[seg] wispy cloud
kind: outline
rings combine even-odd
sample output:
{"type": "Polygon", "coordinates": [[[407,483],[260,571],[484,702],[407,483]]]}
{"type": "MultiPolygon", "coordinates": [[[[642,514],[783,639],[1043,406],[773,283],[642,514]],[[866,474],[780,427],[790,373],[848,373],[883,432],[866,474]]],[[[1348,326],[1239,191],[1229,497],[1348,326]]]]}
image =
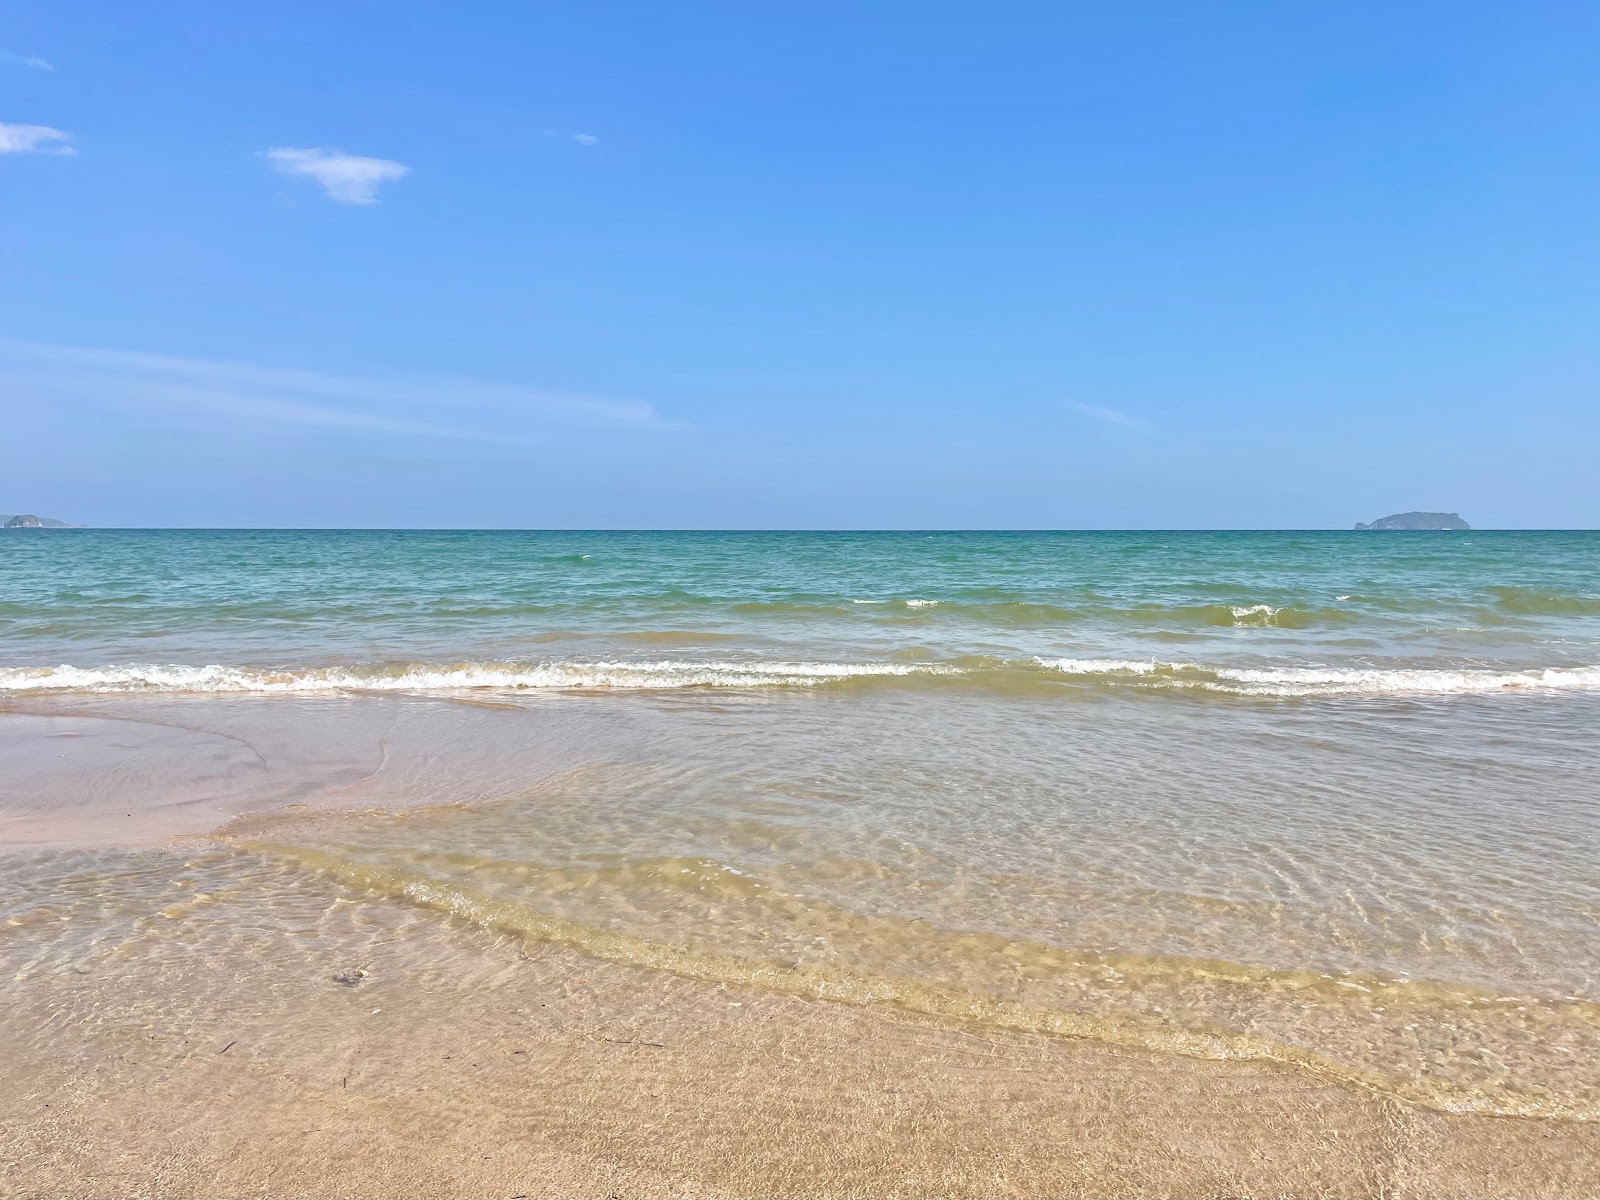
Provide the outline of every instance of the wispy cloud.
{"type": "Polygon", "coordinates": [[[1113,409],[1079,402],[1074,402],[1073,407],[1081,413],[1106,423],[1137,429],[1151,429],[1151,423],[1145,419],[1113,409]]]}
{"type": "Polygon", "coordinates": [[[649,431],[676,428],[645,402],[585,396],[461,378],[375,379],[260,366],[254,364],[0,340],[0,393],[77,406],[86,413],[111,408],[149,420],[184,418],[228,426],[302,426],[396,436],[535,443],[559,434],[585,430],[649,431]]]}
{"type": "Polygon", "coordinates": [[[353,155],[336,149],[280,147],[261,152],[279,173],[308,177],[320,184],[329,198],[339,203],[354,205],[370,205],[378,202],[376,192],[381,185],[398,180],[408,173],[409,167],[391,160],[353,155]]]}
{"type": "Polygon", "coordinates": [[[570,135],[573,141],[583,145],[597,145],[600,139],[594,135],[580,132],[570,135]]]}
{"type": "Polygon", "coordinates": [[[52,63],[40,57],[23,55],[10,51],[0,50],[0,62],[8,63],[36,70],[51,71],[55,69],[52,63]]]}
{"type": "Polygon", "coordinates": [[[60,155],[72,155],[77,152],[70,144],[71,135],[65,131],[40,125],[0,123],[0,153],[36,153],[60,155]]]}

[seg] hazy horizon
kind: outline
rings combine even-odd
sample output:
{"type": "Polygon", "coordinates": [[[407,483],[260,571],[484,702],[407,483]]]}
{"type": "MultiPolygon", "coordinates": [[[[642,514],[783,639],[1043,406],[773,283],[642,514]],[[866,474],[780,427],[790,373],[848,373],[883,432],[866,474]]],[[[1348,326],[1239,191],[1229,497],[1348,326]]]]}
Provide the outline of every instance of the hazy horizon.
{"type": "MultiPolygon", "coordinates": [[[[69,521],[68,530],[207,532],[350,532],[619,533],[837,533],[870,534],[924,533],[929,534],[954,533],[1026,534],[1031,533],[1287,533],[1443,533],[1449,530],[1402,530],[1377,531],[1355,530],[1353,525],[1306,527],[1278,526],[1105,526],[1083,527],[1051,526],[898,526],[894,527],[802,526],[649,526],[419,525],[93,525],[69,521]]],[[[1472,528],[1464,533],[1563,533],[1596,531],[1591,526],[1484,526],[1470,523],[1472,528]]],[[[56,519],[50,514],[27,514],[56,519]]]]}

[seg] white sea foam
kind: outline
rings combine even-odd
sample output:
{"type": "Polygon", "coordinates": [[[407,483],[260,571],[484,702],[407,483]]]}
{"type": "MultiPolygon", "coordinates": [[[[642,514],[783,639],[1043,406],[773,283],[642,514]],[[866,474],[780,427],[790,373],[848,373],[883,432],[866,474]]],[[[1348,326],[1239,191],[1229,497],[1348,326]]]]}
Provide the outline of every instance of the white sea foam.
{"type": "Polygon", "coordinates": [[[1547,691],[1600,690],[1600,666],[1506,671],[1414,668],[1280,668],[1262,669],[1212,668],[1219,689],[1259,695],[1298,696],[1326,694],[1477,694],[1511,691],[1547,691]]]}
{"type": "Polygon", "coordinates": [[[919,609],[938,605],[940,601],[932,599],[907,599],[904,603],[908,608],[919,609]]]}
{"type": "Polygon", "coordinates": [[[1282,608],[1275,608],[1271,605],[1235,605],[1226,610],[1234,615],[1234,626],[1269,626],[1277,623],[1278,613],[1282,613],[1282,608]]]}
{"type": "Polygon", "coordinates": [[[977,679],[994,670],[1030,666],[1052,675],[1098,678],[1108,685],[1177,688],[1243,696],[1294,697],[1418,694],[1427,695],[1600,691],[1600,666],[1500,671],[1483,669],[1315,667],[1245,668],[1153,660],[1041,657],[1019,663],[988,662],[948,663],[679,660],[521,663],[499,662],[376,664],[282,670],[216,665],[130,664],[95,667],[57,666],[0,669],[0,692],[175,692],[312,694],[345,691],[418,691],[476,689],[658,690],[705,687],[749,688],[818,686],[865,677],[964,676],[977,679]]]}
{"type": "Polygon", "coordinates": [[[1035,662],[1046,669],[1072,675],[1101,675],[1124,674],[1147,675],[1155,672],[1161,664],[1153,661],[1091,658],[1082,659],[1068,658],[1035,658],[1035,662]]]}
{"type": "Polygon", "coordinates": [[[697,687],[809,686],[860,677],[958,673],[957,668],[934,664],[805,662],[652,661],[648,662],[483,663],[356,666],[281,671],[216,665],[135,664],[88,668],[69,666],[0,669],[0,691],[310,693],[352,690],[404,691],[485,688],[508,689],[661,689],[697,687]]]}
{"type": "Polygon", "coordinates": [[[1531,669],[1522,671],[1422,668],[1335,668],[1317,667],[1237,668],[1188,663],[1110,659],[1038,659],[1034,660],[1045,669],[1071,675],[1116,677],[1130,675],[1150,677],[1146,682],[1244,695],[1291,697],[1326,695],[1445,694],[1600,690],[1600,666],[1531,669]]]}

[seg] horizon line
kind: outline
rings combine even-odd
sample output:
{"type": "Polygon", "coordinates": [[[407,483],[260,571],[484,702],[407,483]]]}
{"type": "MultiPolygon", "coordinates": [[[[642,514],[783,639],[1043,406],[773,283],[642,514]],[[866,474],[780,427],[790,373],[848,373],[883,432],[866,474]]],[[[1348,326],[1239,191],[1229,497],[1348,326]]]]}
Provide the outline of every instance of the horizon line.
{"type": "Polygon", "coordinates": [[[407,533],[460,532],[487,533],[813,533],[895,534],[1028,533],[1380,533],[1596,532],[1598,527],[1558,526],[1474,527],[1466,530],[1394,529],[1384,530],[1358,529],[1348,526],[1287,527],[1261,526],[1237,527],[1211,526],[1177,527],[1108,526],[960,527],[915,526],[889,527],[800,526],[744,527],[702,526],[648,527],[606,526],[439,526],[361,525],[337,526],[263,525],[256,526],[122,525],[73,525],[53,527],[15,527],[4,532],[318,532],[341,533],[370,532],[407,533]]]}

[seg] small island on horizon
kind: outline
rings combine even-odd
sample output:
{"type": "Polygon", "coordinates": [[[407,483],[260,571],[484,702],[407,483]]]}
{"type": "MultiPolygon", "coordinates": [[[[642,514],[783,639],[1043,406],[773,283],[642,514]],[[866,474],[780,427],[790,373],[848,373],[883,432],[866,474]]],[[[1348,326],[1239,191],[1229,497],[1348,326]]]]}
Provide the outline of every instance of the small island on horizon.
{"type": "Polygon", "coordinates": [[[1369,524],[1358,522],[1354,525],[1355,531],[1471,531],[1471,526],[1456,513],[1412,511],[1383,517],[1369,524]]]}
{"type": "Polygon", "coordinates": [[[32,514],[4,515],[0,513],[0,528],[37,528],[60,529],[76,528],[71,523],[52,518],[42,517],[32,514]]]}

